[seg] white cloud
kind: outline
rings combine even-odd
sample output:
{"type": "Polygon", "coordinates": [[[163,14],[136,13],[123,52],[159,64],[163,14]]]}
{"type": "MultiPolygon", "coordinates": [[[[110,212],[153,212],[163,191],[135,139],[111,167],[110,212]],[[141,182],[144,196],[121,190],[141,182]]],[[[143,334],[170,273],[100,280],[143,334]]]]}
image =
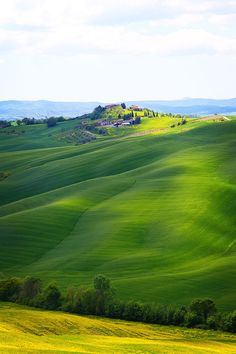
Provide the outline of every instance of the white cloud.
{"type": "Polygon", "coordinates": [[[236,32],[229,36],[219,33],[219,25],[225,26],[235,20],[235,15],[227,12],[236,10],[236,1],[202,0],[122,0],[118,2],[111,0],[43,0],[39,1],[29,0],[0,0],[0,53],[13,52],[22,53],[51,54],[70,55],[87,52],[91,53],[108,52],[136,54],[154,54],[165,55],[174,54],[213,53],[230,55],[236,53],[236,32]]]}
{"type": "Polygon", "coordinates": [[[209,16],[209,18],[208,20],[210,24],[218,26],[218,25],[223,26],[225,27],[236,23],[236,13],[234,14],[216,14],[209,16]]]}

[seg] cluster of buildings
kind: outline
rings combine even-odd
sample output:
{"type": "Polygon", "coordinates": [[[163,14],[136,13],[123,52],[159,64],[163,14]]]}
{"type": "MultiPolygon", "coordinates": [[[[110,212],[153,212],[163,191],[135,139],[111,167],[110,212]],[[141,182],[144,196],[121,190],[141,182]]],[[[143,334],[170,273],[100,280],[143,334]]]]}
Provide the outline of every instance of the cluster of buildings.
{"type": "Polygon", "coordinates": [[[131,126],[135,124],[135,120],[131,119],[133,120],[126,120],[118,121],[114,122],[112,126],[114,127],[125,126],[131,126]]]}
{"type": "Polygon", "coordinates": [[[135,124],[135,120],[133,119],[129,120],[116,120],[116,121],[111,123],[110,121],[105,120],[99,123],[100,126],[109,127],[116,127],[116,128],[120,126],[131,126],[135,124]]]}
{"type": "Polygon", "coordinates": [[[143,109],[137,105],[132,105],[131,107],[130,105],[130,110],[137,111],[142,111],[143,109]]]}
{"type": "MultiPolygon", "coordinates": [[[[112,122],[108,120],[104,120],[99,123],[100,126],[111,127],[127,126],[131,126],[136,124],[140,124],[134,119],[133,118],[134,115],[133,115],[130,113],[128,113],[126,119],[117,119],[117,120],[112,122]],[[127,119],[129,115],[132,116],[130,119],[127,119]]],[[[126,104],[110,104],[105,106],[105,109],[110,109],[121,106],[123,107],[122,108],[126,107],[125,105],[126,104]]],[[[128,108],[131,112],[134,111],[142,111],[142,108],[137,105],[132,105],[128,108]]],[[[118,118],[121,117],[120,113],[118,118]]]]}

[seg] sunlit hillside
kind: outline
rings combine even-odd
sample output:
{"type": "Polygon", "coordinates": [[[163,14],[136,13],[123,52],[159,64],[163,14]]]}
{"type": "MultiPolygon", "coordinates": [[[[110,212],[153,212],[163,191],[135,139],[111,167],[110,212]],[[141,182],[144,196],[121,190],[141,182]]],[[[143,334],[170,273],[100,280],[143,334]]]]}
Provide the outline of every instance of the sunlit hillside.
{"type": "Polygon", "coordinates": [[[228,354],[235,353],[235,346],[236,336],[232,334],[228,334],[220,332],[193,330],[153,325],[147,325],[123,321],[73,315],[62,313],[37,310],[15,305],[0,303],[0,352],[5,354],[16,353],[97,353],[107,354],[113,353],[117,354],[136,353],[161,353],[165,354],[180,353],[192,354],[223,353],[228,354]]]}
{"type": "Polygon", "coordinates": [[[176,304],[186,304],[196,297],[212,297],[220,309],[233,309],[235,305],[235,231],[236,189],[235,185],[236,165],[236,123],[234,119],[222,121],[188,121],[186,125],[170,128],[176,118],[145,118],[139,126],[129,127],[107,128],[108,135],[97,136],[96,141],[83,145],[77,145],[59,137],[67,131],[73,132],[78,121],[63,122],[49,129],[44,125],[11,127],[1,131],[0,137],[1,151],[0,155],[2,177],[0,183],[1,202],[0,213],[0,263],[2,275],[21,275],[37,274],[46,280],[56,280],[60,286],[90,284],[95,274],[102,273],[111,279],[116,289],[117,296],[122,298],[176,304]]]}

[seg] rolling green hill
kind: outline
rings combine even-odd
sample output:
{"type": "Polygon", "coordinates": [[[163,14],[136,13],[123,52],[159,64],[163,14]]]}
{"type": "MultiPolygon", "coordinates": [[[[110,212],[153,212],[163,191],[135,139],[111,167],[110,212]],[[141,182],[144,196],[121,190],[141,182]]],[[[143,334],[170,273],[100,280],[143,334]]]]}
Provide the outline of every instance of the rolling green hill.
{"type": "Polygon", "coordinates": [[[0,183],[1,204],[0,209],[0,267],[2,274],[22,275],[37,274],[47,280],[55,279],[63,287],[74,284],[90,284],[95,274],[102,273],[108,276],[116,287],[118,297],[175,304],[189,303],[195,297],[212,297],[221,309],[231,309],[235,308],[236,292],[235,262],[236,158],[236,121],[214,122],[201,121],[194,123],[190,120],[186,126],[171,128],[168,118],[146,118],[139,127],[109,129],[109,136],[101,137],[95,142],[79,146],[69,145],[67,141],[58,137],[61,127],[71,130],[76,121],[62,123],[48,131],[44,125],[25,127],[29,131],[17,134],[22,127],[7,128],[6,133],[0,133],[1,152],[0,156],[2,177],[0,183]]]}
{"type": "Polygon", "coordinates": [[[36,310],[21,306],[6,304],[0,304],[0,353],[69,353],[114,353],[118,354],[127,353],[156,353],[169,354],[173,353],[200,354],[235,353],[235,347],[236,335],[211,331],[194,330],[172,327],[167,327],[155,325],[148,325],[123,321],[103,319],[94,317],[79,316],[62,313],[36,310]]]}

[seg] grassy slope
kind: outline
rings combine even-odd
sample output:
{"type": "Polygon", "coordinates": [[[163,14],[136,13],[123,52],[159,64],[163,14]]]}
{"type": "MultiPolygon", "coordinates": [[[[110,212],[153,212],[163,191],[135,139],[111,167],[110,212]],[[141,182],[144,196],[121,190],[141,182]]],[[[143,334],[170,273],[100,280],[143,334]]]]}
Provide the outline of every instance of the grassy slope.
{"type": "MultiPolygon", "coordinates": [[[[219,123],[209,122],[190,124],[180,128],[174,128],[162,135],[158,134],[122,139],[106,140],[77,147],[70,146],[36,149],[37,145],[31,135],[23,141],[16,138],[2,139],[1,170],[11,172],[11,176],[0,182],[1,203],[0,212],[1,241],[0,254],[0,266],[3,273],[22,275],[36,273],[47,279],[55,279],[63,286],[70,284],[90,283],[95,274],[104,273],[111,278],[120,297],[179,304],[187,303],[194,297],[210,296],[216,300],[218,307],[231,310],[235,305],[235,245],[234,241],[236,198],[235,177],[236,173],[235,152],[236,120],[219,123]],[[21,150],[21,143],[29,149],[21,150]]],[[[39,138],[38,143],[41,147],[57,143],[45,134],[45,140],[39,138]]]]}
{"type": "Polygon", "coordinates": [[[112,136],[125,136],[138,133],[149,132],[151,133],[156,131],[163,130],[166,132],[172,124],[177,124],[177,123],[182,121],[182,119],[180,118],[172,118],[168,116],[165,116],[161,118],[142,118],[141,121],[142,123],[139,125],[130,126],[130,127],[119,126],[119,128],[109,128],[108,130],[112,136]]]}
{"type": "Polygon", "coordinates": [[[177,353],[190,353],[194,354],[217,353],[236,353],[236,335],[217,332],[185,329],[170,327],[165,327],[154,325],[146,325],[139,323],[133,323],[124,321],[103,319],[94,317],[77,316],[63,313],[36,310],[21,306],[10,304],[0,304],[0,352],[9,353],[88,353],[114,353],[118,354],[125,353],[160,353],[164,354],[177,353]]]}
{"type": "Polygon", "coordinates": [[[14,125],[10,127],[4,129],[0,129],[0,135],[1,149],[9,151],[35,149],[40,148],[44,148],[64,146],[72,144],[77,144],[81,143],[81,136],[84,134],[94,135],[88,132],[84,132],[77,128],[78,123],[82,121],[77,119],[75,120],[69,120],[64,122],[58,123],[55,127],[47,128],[47,124],[42,124],[18,126],[14,125]]]}

